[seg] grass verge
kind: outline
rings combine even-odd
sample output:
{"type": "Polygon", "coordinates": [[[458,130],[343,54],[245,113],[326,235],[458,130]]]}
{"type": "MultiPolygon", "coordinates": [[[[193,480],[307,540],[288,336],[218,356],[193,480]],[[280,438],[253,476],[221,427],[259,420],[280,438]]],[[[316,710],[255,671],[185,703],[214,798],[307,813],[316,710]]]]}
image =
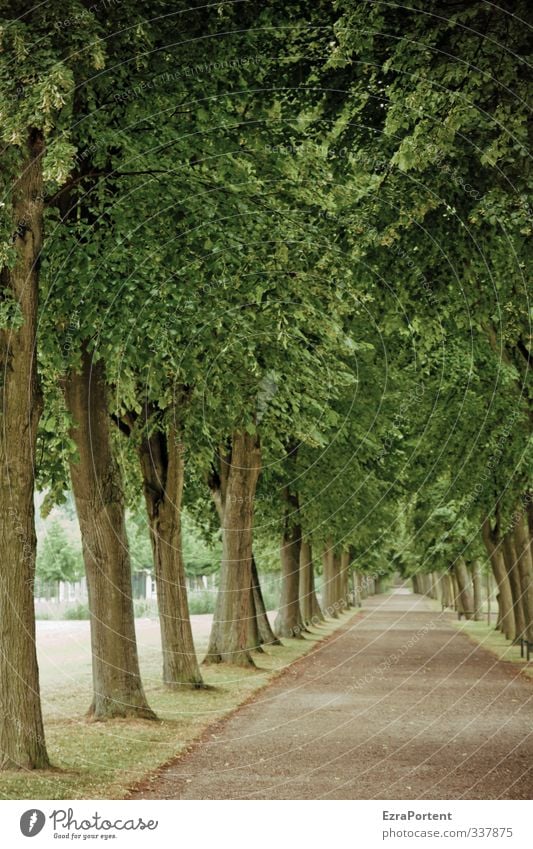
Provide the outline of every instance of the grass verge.
{"type": "Polygon", "coordinates": [[[460,631],[504,662],[508,662],[520,666],[523,674],[529,677],[533,678],[533,659],[528,663],[525,659],[520,657],[520,646],[511,644],[503,635],[501,632],[495,630],[494,626],[489,626],[486,622],[467,620],[461,620],[453,623],[460,631]]]}
{"type": "Polygon", "coordinates": [[[130,787],[140,781],[148,774],[188,749],[209,725],[228,715],[290,665],[348,622],[356,612],[352,610],[314,629],[304,639],[284,640],[283,646],[267,648],[264,653],[254,653],[257,670],[211,666],[203,667],[204,679],[213,689],[172,691],[156,683],[159,675],[159,658],[153,658],[149,667],[143,670],[148,701],[159,717],[159,722],[115,720],[102,723],[87,720],[83,715],[89,703],[86,684],[55,692],[46,702],[45,727],[48,750],[54,768],[46,771],[15,771],[0,773],[0,799],[122,799],[130,787]]]}

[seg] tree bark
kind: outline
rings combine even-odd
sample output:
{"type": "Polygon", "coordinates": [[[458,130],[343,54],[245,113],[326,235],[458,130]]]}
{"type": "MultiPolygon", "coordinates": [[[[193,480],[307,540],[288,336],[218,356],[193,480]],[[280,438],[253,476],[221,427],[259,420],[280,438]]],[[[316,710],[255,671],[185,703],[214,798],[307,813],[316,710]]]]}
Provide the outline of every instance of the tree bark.
{"type": "Polygon", "coordinates": [[[254,501],[261,460],[259,441],[257,437],[241,431],[233,433],[231,454],[221,458],[221,477],[224,481],[221,495],[223,499],[222,522],[223,549],[219,589],[211,632],[206,662],[219,663],[223,662],[243,666],[254,665],[248,647],[248,624],[250,599],[254,501]]]}
{"type": "Polygon", "coordinates": [[[252,553],[251,569],[253,601],[254,605],[253,609],[256,621],[256,627],[261,644],[266,645],[282,645],[281,641],[276,637],[270,625],[263,597],[255,558],[252,553]]]}
{"type": "Polygon", "coordinates": [[[505,565],[509,579],[512,597],[516,631],[515,641],[519,641],[525,635],[525,621],[520,574],[518,566],[518,560],[515,549],[513,535],[511,531],[504,535],[502,542],[502,547],[505,565]]]}
{"type": "Polygon", "coordinates": [[[533,562],[531,554],[528,524],[524,516],[520,515],[518,522],[514,530],[514,540],[521,586],[525,620],[526,636],[528,642],[533,643],[533,562]]]}
{"type": "Polygon", "coordinates": [[[167,434],[161,431],[143,437],[140,444],[139,453],[153,554],[163,658],[163,681],[168,686],[191,685],[195,687],[203,686],[194,644],[189,612],[182,548],[181,515],[184,478],[183,445],[177,441],[176,427],[171,425],[167,434]]]}
{"type": "Polygon", "coordinates": [[[508,640],[514,641],[516,634],[516,630],[511,589],[501,546],[501,542],[498,538],[498,534],[492,531],[489,520],[485,519],[482,526],[482,535],[489,557],[497,588],[499,612],[498,625],[508,640]]]}
{"type": "Polygon", "coordinates": [[[39,275],[38,269],[43,233],[43,189],[42,170],[43,138],[37,131],[31,131],[28,138],[27,159],[22,165],[21,175],[13,187],[12,213],[15,262],[14,267],[2,269],[0,281],[0,300],[11,300],[18,305],[22,322],[21,326],[0,330],[0,598],[0,769],[23,769],[46,768],[49,764],[45,742],[40,699],[39,675],[36,652],[33,588],[35,573],[36,542],[34,508],[34,474],[37,428],[42,406],[37,374],[36,353],[36,337],[39,275]]]}
{"type": "Polygon", "coordinates": [[[442,605],[443,609],[450,607],[453,608],[454,606],[453,589],[451,578],[448,572],[444,572],[441,576],[442,586],[442,605]]]}
{"type": "Polygon", "coordinates": [[[281,563],[281,596],[279,609],[274,625],[274,631],[278,637],[295,638],[302,638],[302,633],[306,628],[300,612],[300,600],[299,596],[300,574],[301,527],[299,521],[299,509],[297,496],[285,488],[284,495],[286,503],[283,532],[280,549],[281,563]]]}
{"type": "Polygon", "coordinates": [[[316,595],[312,553],[310,542],[302,541],[300,553],[300,586],[299,590],[301,611],[301,615],[305,624],[313,624],[315,625],[324,620],[324,618],[316,595]]]}
{"type": "Polygon", "coordinates": [[[343,609],[346,610],[350,607],[349,590],[349,578],[351,558],[349,550],[343,550],[340,557],[340,600],[343,605],[343,609]]]}
{"type": "Polygon", "coordinates": [[[261,644],[261,640],[259,632],[257,615],[253,588],[251,585],[250,590],[249,608],[248,627],[248,648],[250,651],[265,652],[261,644]]]}
{"type": "Polygon", "coordinates": [[[148,706],[140,678],[134,622],[129,551],[125,525],[125,513],[121,477],[111,446],[104,367],[101,361],[94,362],[84,346],[81,371],[69,373],[65,385],[66,404],[75,422],[71,434],[79,455],[79,461],[70,465],[72,485],[80,526],[91,616],[91,639],[94,697],[88,714],[100,720],[116,717],[136,717],[155,719],[155,715],[148,706]]]}
{"type": "Polygon", "coordinates": [[[470,578],[464,558],[458,557],[454,565],[454,574],[457,582],[458,592],[458,599],[460,607],[460,612],[464,614],[466,619],[472,619],[474,611],[474,604],[473,593],[470,584],[470,578]]]}
{"type": "Polygon", "coordinates": [[[483,595],[482,576],[480,564],[478,559],[474,559],[471,564],[471,572],[473,589],[474,605],[474,620],[479,622],[482,618],[483,602],[483,595]]]}
{"type": "Polygon", "coordinates": [[[336,576],[334,552],[331,540],[328,540],[324,548],[322,557],[323,565],[322,602],[322,607],[324,615],[333,618],[338,618],[338,608],[336,596],[336,576]]]}

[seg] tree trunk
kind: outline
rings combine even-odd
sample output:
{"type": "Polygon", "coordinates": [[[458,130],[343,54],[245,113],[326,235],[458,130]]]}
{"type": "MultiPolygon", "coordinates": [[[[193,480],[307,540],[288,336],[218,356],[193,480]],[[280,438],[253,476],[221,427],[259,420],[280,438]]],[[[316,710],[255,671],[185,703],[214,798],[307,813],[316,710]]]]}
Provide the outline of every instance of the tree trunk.
{"type": "Polygon", "coordinates": [[[223,549],[219,588],[206,661],[216,663],[224,662],[242,666],[254,665],[248,647],[248,624],[250,599],[254,501],[261,459],[258,437],[240,431],[233,434],[231,455],[221,459],[221,471],[224,481],[222,520],[223,549]]]}
{"type": "Polygon", "coordinates": [[[128,717],[156,718],[147,703],[140,677],[134,622],[129,551],[125,525],[125,513],[121,477],[111,446],[104,368],[101,361],[94,362],[84,346],[81,372],[71,372],[66,380],[65,393],[67,407],[75,422],[71,434],[79,454],[79,462],[71,464],[72,485],[80,526],[91,616],[91,639],[94,697],[88,713],[96,719],[128,717]]]}
{"type": "Polygon", "coordinates": [[[482,619],[483,602],[483,598],[482,575],[479,560],[476,559],[471,562],[471,572],[473,589],[474,605],[474,620],[479,621],[482,619]]]}
{"type": "Polygon", "coordinates": [[[338,618],[338,607],[336,603],[336,580],[335,561],[333,548],[331,540],[328,540],[324,548],[322,557],[323,563],[322,605],[324,615],[333,618],[338,618]]]}
{"type": "Polygon", "coordinates": [[[34,516],[34,475],[37,428],[42,406],[38,383],[36,359],[36,336],[38,293],[38,270],[43,231],[42,136],[33,130],[28,140],[28,159],[22,165],[21,176],[13,186],[12,212],[15,265],[11,268],[3,267],[0,280],[0,301],[12,301],[18,305],[22,322],[20,327],[8,327],[0,333],[0,626],[0,769],[30,769],[47,767],[49,762],[45,744],[40,698],[39,676],[36,652],[33,588],[35,575],[36,540],[34,516]]]}
{"type": "Polygon", "coordinates": [[[349,588],[349,579],[351,558],[348,550],[343,550],[340,559],[340,601],[343,605],[343,609],[346,610],[350,607],[349,588]]]}
{"type": "Polygon", "coordinates": [[[302,633],[305,629],[305,625],[300,613],[300,601],[299,597],[300,575],[301,528],[298,516],[298,501],[296,496],[290,494],[286,488],[285,493],[285,499],[287,503],[284,520],[284,526],[280,549],[281,561],[281,596],[279,610],[274,625],[274,630],[277,636],[289,638],[302,638],[302,633]]]}
{"type": "Polygon", "coordinates": [[[498,624],[507,639],[513,641],[516,636],[516,630],[511,589],[500,541],[491,529],[489,520],[485,519],[482,526],[482,535],[490,560],[497,588],[499,612],[498,624]]]}
{"type": "Polygon", "coordinates": [[[451,578],[448,572],[446,572],[441,574],[442,588],[442,605],[443,609],[448,607],[453,608],[454,604],[453,593],[453,587],[452,583],[451,578]]]}
{"type": "Polygon", "coordinates": [[[525,620],[526,636],[528,642],[533,643],[533,563],[531,554],[528,524],[523,515],[521,515],[514,531],[515,547],[521,586],[525,620]]]}
{"type": "Polygon", "coordinates": [[[474,604],[473,593],[470,584],[470,576],[464,558],[459,557],[454,564],[454,574],[457,582],[459,609],[468,620],[472,619],[474,611],[474,604]]]}
{"type": "Polygon", "coordinates": [[[512,594],[516,631],[515,641],[519,641],[525,635],[525,621],[520,574],[518,566],[518,561],[514,545],[514,540],[512,532],[508,532],[503,538],[502,543],[503,554],[512,594]]]}
{"type": "Polygon", "coordinates": [[[316,625],[320,621],[324,620],[316,594],[315,590],[312,551],[310,543],[302,541],[300,553],[300,586],[299,590],[301,611],[301,615],[305,624],[312,624],[316,625]]]}
{"type": "Polygon", "coordinates": [[[147,509],[154,564],[163,658],[163,681],[168,686],[192,685],[200,688],[203,684],[194,645],[188,605],[185,571],[182,550],[181,516],[184,476],[184,463],[182,445],[178,444],[175,426],[171,425],[168,434],[160,431],[143,437],[139,449],[145,500],[147,509]]]}
{"type": "Polygon", "coordinates": [[[248,648],[250,651],[265,652],[261,644],[261,640],[259,632],[257,614],[255,604],[255,599],[252,584],[250,590],[249,608],[248,629],[248,648]]]}
{"type": "Polygon", "coordinates": [[[252,590],[254,606],[254,611],[256,622],[256,626],[260,642],[264,645],[282,645],[281,641],[276,637],[270,625],[261,589],[258,571],[255,559],[252,553],[251,569],[252,581],[252,590]]]}

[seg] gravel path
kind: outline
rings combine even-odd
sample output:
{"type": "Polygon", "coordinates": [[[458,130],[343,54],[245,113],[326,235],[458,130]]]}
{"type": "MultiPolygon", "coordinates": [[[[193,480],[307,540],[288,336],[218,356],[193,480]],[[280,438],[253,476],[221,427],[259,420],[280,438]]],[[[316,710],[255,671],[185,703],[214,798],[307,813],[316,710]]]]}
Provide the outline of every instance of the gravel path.
{"type": "Polygon", "coordinates": [[[398,587],[391,595],[369,598],[361,612],[315,651],[292,666],[250,702],[217,726],[212,726],[191,752],[166,767],[155,780],[137,789],[131,798],[247,799],[364,799],[531,798],[533,790],[533,681],[520,674],[516,666],[502,662],[458,632],[452,624],[452,614],[435,612],[431,603],[398,587]]]}

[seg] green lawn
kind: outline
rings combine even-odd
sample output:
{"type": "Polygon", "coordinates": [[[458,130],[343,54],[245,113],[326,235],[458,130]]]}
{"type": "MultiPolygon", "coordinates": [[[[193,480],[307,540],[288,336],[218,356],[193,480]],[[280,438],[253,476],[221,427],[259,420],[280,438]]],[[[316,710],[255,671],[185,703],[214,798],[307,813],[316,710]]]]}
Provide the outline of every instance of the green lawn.
{"type": "Polygon", "coordinates": [[[494,625],[489,626],[485,621],[467,621],[463,620],[454,622],[455,626],[459,628],[462,632],[503,661],[520,665],[524,674],[533,677],[533,658],[528,664],[525,659],[520,657],[520,646],[511,644],[503,635],[501,632],[495,630],[494,625]]]}
{"type": "Polygon", "coordinates": [[[143,639],[144,627],[138,627],[142,673],[149,702],[160,718],[160,722],[115,720],[104,723],[88,721],[84,716],[90,701],[90,660],[84,632],[73,630],[75,638],[49,638],[41,658],[43,698],[48,749],[54,768],[48,771],[2,773],[0,780],[0,797],[11,799],[27,798],[46,799],[122,798],[130,786],[187,748],[209,725],[232,711],[320,641],[343,625],[354,614],[354,610],[319,628],[302,640],[285,640],[283,645],[255,654],[256,671],[222,667],[204,667],[204,678],[214,689],[200,690],[184,690],[178,694],[161,686],[160,655],[149,639],[143,639]]]}

